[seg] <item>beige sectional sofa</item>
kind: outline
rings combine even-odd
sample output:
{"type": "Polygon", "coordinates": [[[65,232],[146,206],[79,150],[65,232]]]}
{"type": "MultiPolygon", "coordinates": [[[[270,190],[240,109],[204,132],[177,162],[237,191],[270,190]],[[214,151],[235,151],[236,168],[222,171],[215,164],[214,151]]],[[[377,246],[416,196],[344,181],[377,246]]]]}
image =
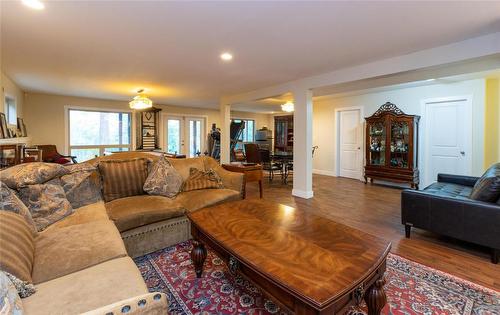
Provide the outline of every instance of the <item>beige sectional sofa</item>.
{"type": "MultiPolygon", "coordinates": [[[[115,314],[127,313],[162,314],[166,312],[168,303],[164,294],[148,292],[146,285],[131,257],[137,257],[191,238],[190,229],[185,213],[216,204],[243,198],[244,178],[243,174],[226,171],[213,159],[206,157],[188,159],[170,159],[171,163],[185,180],[188,176],[190,168],[207,169],[212,168],[222,178],[224,189],[208,189],[182,192],[175,198],[145,195],[132,196],[113,200],[107,203],[102,201],[76,209],[73,214],[53,224],[43,231],[34,236],[34,252],[32,277],[37,289],[36,293],[22,300],[23,307],[27,315],[34,314],[115,314]]],[[[103,159],[127,159],[139,157],[146,157],[155,160],[159,157],[146,153],[122,153],[115,155],[94,159],[89,163],[96,165],[103,159]]],[[[97,181],[100,174],[95,173],[97,181]]]]}

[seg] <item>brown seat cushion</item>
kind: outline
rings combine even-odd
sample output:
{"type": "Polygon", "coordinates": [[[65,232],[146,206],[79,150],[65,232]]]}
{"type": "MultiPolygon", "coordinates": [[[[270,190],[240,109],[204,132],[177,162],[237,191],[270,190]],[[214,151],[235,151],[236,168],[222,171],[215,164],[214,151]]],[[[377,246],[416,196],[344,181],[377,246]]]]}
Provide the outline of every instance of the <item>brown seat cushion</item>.
{"type": "Polygon", "coordinates": [[[223,188],[222,180],[216,172],[212,168],[206,171],[195,168],[191,168],[189,177],[184,181],[183,187],[183,191],[188,191],[213,188],[214,189],[223,188]]]}
{"type": "Polygon", "coordinates": [[[130,229],[165,220],[181,216],[186,212],[184,208],[176,199],[172,199],[161,196],[143,195],[117,199],[110,202],[106,203],[106,208],[110,219],[114,221],[119,231],[122,232],[130,229]]]}
{"type": "Polygon", "coordinates": [[[32,277],[35,284],[46,281],[72,273],[95,265],[118,257],[122,257],[127,255],[123,242],[120,235],[113,222],[101,220],[90,223],[75,225],[57,229],[51,229],[39,234],[35,241],[35,253],[32,277]]]}
{"type": "Polygon", "coordinates": [[[84,206],[77,209],[74,209],[74,213],[48,227],[47,230],[55,228],[60,228],[79,224],[83,224],[92,222],[97,221],[104,220],[108,221],[109,219],[103,200],[95,203],[84,206]]]}
{"type": "Polygon", "coordinates": [[[188,211],[194,211],[206,207],[218,204],[224,202],[236,200],[240,200],[241,196],[239,192],[234,190],[226,189],[206,189],[204,190],[195,190],[181,193],[176,197],[176,201],[178,201],[188,211]]]}
{"type": "Polygon", "coordinates": [[[147,289],[143,279],[138,269],[130,257],[122,257],[105,262],[92,267],[51,280],[37,285],[37,293],[27,298],[23,299],[23,306],[26,314],[56,314],[75,315],[126,299],[147,293],[147,289]]]}
{"type": "Polygon", "coordinates": [[[115,199],[144,194],[143,187],[148,175],[148,166],[150,160],[143,158],[136,158],[138,159],[124,160],[104,160],[99,162],[98,166],[102,179],[103,198],[107,202],[111,201],[115,199]]]}
{"type": "Polygon", "coordinates": [[[32,277],[32,271],[35,251],[34,238],[32,229],[21,215],[8,211],[0,210],[0,269],[5,271],[24,281],[33,282],[32,277]]]}

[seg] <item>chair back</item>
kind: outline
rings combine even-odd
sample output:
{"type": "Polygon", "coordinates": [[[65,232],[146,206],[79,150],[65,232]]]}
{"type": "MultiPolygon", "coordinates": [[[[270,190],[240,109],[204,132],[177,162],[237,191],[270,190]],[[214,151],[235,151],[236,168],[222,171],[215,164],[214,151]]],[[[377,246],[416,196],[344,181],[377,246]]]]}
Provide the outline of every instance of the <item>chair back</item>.
{"type": "Polygon", "coordinates": [[[42,151],[42,161],[47,162],[51,162],[61,156],[58,152],[56,146],[57,145],[36,145],[36,147],[42,151]]]}
{"type": "Polygon", "coordinates": [[[261,163],[261,158],[259,152],[258,146],[255,144],[252,143],[248,143],[244,145],[245,147],[245,151],[246,161],[250,163],[261,163]]]}
{"type": "Polygon", "coordinates": [[[271,163],[271,157],[270,150],[265,150],[261,149],[260,152],[260,156],[262,163],[269,164],[271,163]]]}

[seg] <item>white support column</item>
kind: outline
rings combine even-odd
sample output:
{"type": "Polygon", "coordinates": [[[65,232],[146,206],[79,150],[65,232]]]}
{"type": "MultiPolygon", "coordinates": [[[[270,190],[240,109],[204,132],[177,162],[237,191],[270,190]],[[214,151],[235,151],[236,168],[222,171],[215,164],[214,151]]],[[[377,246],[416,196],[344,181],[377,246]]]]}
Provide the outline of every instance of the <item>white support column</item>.
{"type": "Polygon", "coordinates": [[[220,128],[221,130],[220,153],[220,160],[221,164],[230,162],[230,116],[231,105],[221,101],[220,106],[220,118],[221,124],[220,128]]]}
{"type": "Polygon", "coordinates": [[[312,182],[312,95],[312,91],[306,88],[297,88],[292,91],[294,99],[294,161],[293,186],[292,195],[303,198],[308,199],[313,197],[312,182]]]}

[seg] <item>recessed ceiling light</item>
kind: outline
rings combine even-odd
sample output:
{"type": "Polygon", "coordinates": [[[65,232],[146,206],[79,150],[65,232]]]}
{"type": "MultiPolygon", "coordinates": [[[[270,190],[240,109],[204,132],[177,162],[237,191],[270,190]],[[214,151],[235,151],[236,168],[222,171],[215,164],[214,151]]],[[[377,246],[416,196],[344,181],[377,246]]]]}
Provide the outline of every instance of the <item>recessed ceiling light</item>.
{"type": "Polygon", "coordinates": [[[233,58],[232,54],[231,54],[227,52],[223,53],[220,56],[221,59],[225,61],[229,61],[233,59],[233,58]]]}
{"type": "Polygon", "coordinates": [[[44,5],[40,0],[22,0],[22,3],[27,6],[33,9],[40,10],[44,9],[45,6],[44,5]]]}

